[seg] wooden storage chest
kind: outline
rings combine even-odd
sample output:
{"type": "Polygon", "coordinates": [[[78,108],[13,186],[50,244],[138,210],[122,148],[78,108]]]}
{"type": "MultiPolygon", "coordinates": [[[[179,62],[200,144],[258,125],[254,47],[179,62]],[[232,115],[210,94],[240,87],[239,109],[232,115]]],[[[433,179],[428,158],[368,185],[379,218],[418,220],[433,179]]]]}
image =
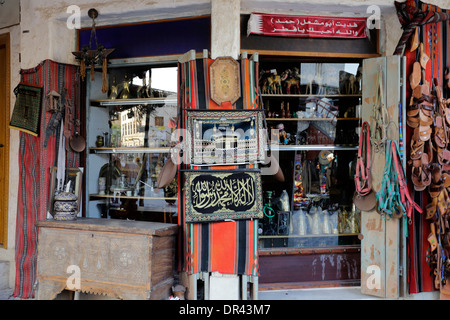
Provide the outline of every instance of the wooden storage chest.
{"type": "Polygon", "coordinates": [[[61,222],[50,220],[38,222],[39,231],[37,267],[38,291],[37,300],[52,300],[61,292],[66,289],[72,291],[103,295],[126,300],[161,300],[169,297],[173,283],[176,243],[177,225],[170,224],[104,219],[89,219],[83,218],[75,221],[61,222]]]}

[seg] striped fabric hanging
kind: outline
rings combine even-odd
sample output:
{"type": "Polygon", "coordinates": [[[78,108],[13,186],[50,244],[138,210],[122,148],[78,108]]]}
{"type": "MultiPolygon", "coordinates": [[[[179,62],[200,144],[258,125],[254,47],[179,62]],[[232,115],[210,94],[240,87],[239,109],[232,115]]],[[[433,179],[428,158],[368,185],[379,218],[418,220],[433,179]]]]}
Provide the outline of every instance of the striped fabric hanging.
{"type": "MultiPolygon", "coordinates": [[[[194,274],[202,272],[218,272],[224,274],[253,275],[257,276],[259,271],[258,264],[258,220],[250,220],[196,224],[186,224],[183,214],[185,210],[183,196],[180,196],[179,205],[180,218],[179,222],[182,232],[184,258],[180,257],[180,269],[190,274],[194,274]]],[[[195,59],[191,59],[179,63],[179,82],[186,84],[183,97],[179,97],[183,103],[178,107],[190,109],[223,109],[212,100],[209,83],[209,68],[215,60],[209,58],[195,59]]],[[[258,63],[246,58],[239,60],[241,76],[241,97],[234,105],[227,107],[237,110],[258,108],[257,99],[258,86],[257,71],[258,63]]],[[[252,168],[253,166],[240,166],[212,167],[209,169],[227,169],[252,168]]],[[[208,167],[196,167],[192,166],[185,169],[200,170],[208,170],[208,167]]],[[[179,190],[183,189],[179,180],[179,190]]],[[[183,116],[183,122],[187,121],[183,116]]]]}
{"type": "MultiPolygon", "coordinates": [[[[46,60],[34,68],[21,71],[21,81],[24,82],[43,86],[43,100],[41,113],[40,136],[36,137],[22,132],[20,134],[19,159],[19,182],[16,227],[16,241],[15,248],[16,274],[14,296],[25,299],[34,298],[34,286],[36,279],[36,265],[38,233],[35,223],[47,218],[50,181],[50,168],[56,165],[56,156],[58,131],[50,137],[47,147],[44,149],[44,142],[46,129],[51,117],[51,113],[47,112],[46,99],[46,94],[52,90],[60,92],[65,88],[67,92],[66,98],[70,100],[74,106],[79,106],[78,66],[60,64],[50,60],[46,60]]],[[[79,167],[80,155],[69,150],[66,156],[66,167],[79,167]]]]}

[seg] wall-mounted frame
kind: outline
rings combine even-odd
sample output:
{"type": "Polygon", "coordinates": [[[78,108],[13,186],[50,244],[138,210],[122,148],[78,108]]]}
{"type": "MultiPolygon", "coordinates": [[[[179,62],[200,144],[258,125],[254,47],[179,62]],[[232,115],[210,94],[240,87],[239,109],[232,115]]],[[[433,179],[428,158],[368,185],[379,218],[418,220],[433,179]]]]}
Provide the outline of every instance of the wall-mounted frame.
{"type": "Polygon", "coordinates": [[[255,219],[263,219],[261,174],[260,170],[209,170],[207,171],[183,171],[185,178],[185,210],[187,223],[199,223],[230,220],[255,219]]]}
{"type": "Polygon", "coordinates": [[[80,210],[81,206],[82,182],[83,172],[83,168],[69,168],[68,171],[68,181],[72,181],[71,184],[71,188],[70,192],[74,193],[77,197],[78,207],[80,210]]]}
{"type": "MultiPolygon", "coordinates": [[[[83,172],[83,168],[67,168],[67,179],[66,183],[71,182],[71,186],[69,191],[75,194],[78,198],[77,202],[79,211],[81,208],[82,180],[83,172]]],[[[50,170],[50,182],[49,191],[48,198],[49,196],[48,203],[48,212],[54,217],[54,203],[55,191],[62,191],[57,189],[57,167],[52,167],[50,170]]]]}
{"type": "Polygon", "coordinates": [[[211,97],[212,100],[219,105],[225,102],[229,102],[233,104],[241,97],[240,76],[240,70],[239,63],[231,57],[219,57],[210,65],[210,75],[211,97]]]}
{"type": "Polygon", "coordinates": [[[186,126],[187,132],[186,143],[187,155],[186,162],[197,166],[208,165],[230,165],[256,163],[260,163],[264,161],[265,157],[265,135],[263,130],[263,114],[262,110],[217,111],[193,110],[187,110],[187,121],[186,126]]]}

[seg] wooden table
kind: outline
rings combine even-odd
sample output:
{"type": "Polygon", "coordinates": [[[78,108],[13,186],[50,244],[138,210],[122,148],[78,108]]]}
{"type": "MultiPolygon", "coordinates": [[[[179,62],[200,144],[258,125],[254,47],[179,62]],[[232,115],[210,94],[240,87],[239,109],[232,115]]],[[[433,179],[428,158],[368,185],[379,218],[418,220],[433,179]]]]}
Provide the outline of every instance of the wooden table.
{"type": "Polygon", "coordinates": [[[169,224],[106,219],[84,219],[68,222],[62,222],[51,220],[38,222],[39,232],[37,266],[38,290],[37,300],[53,300],[63,290],[77,291],[87,293],[104,295],[125,300],[161,300],[170,297],[174,271],[177,225],[169,224]]]}

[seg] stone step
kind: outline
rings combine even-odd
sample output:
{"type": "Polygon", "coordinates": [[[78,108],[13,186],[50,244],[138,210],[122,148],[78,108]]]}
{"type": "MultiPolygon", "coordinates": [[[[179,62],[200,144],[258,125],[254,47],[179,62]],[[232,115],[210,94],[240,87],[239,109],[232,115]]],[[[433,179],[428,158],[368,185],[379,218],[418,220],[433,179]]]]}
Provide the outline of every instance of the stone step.
{"type": "Polygon", "coordinates": [[[9,278],[10,266],[10,262],[8,261],[0,261],[0,290],[9,288],[9,278]]]}

